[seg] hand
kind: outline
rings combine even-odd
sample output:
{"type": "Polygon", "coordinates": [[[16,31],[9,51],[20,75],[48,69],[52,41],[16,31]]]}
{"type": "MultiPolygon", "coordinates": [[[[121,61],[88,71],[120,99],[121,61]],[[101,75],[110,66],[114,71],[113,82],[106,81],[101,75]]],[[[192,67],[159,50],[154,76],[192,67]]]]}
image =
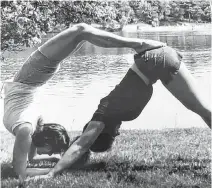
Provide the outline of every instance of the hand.
{"type": "Polygon", "coordinates": [[[53,178],[53,176],[50,172],[49,174],[37,176],[33,177],[36,179],[34,180],[41,179],[48,179],[53,178]]]}
{"type": "Polygon", "coordinates": [[[26,182],[32,180],[37,181],[35,180],[42,179],[48,179],[53,178],[53,174],[51,173],[49,173],[45,175],[41,175],[32,177],[28,177],[25,181],[26,182]]]}
{"type": "Polygon", "coordinates": [[[166,46],[167,46],[167,44],[159,41],[151,40],[144,40],[144,41],[134,48],[137,53],[142,53],[146,51],[155,49],[160,48],[166,46]]]}

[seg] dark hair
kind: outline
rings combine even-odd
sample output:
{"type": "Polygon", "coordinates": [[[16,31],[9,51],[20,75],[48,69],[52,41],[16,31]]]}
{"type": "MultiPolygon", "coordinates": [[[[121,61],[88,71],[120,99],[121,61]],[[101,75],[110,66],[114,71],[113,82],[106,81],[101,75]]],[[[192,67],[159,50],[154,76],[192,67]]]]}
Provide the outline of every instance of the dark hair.
{"type": "MultiPolygon", "coordinates": [[[[33,144],[37,147],[42,147],[46,145],[46,144],[50,146],[52,150],[51,153],[59,153],[64,152],[81,136],[74,137],[71,142],[70,139],[66,130],[62,125],[54,123],[50,123],[44,124],[42,118],[38,118],[36,129],[32,136],[32,140],[33,144]]],[[[90,150],[88,150],[85,154],[80,157],[74,164],[75,168],[76,167],[85,163],[89,160],[90,154],[90,150]]]]}
{"type": "Polygon", "coordinates": [[[70,139],[66,130],[62,125],[54,123],[48,123],[44,124],[42,118],[38,118],[36,129],[32,136],[32,140],[33,144],[37,147],[44,147],[47,143],[47,145],[51,146],[52,150],[51,153],[60,153],[66,151],[68,148],[70,143],[70,139]]]}

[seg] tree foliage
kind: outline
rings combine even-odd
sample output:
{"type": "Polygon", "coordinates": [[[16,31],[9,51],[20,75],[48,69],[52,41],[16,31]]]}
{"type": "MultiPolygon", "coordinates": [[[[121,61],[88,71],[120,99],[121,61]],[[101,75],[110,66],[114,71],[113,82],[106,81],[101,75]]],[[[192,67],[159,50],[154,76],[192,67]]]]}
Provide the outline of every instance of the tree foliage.
{"type": "Polygon", "coordinates": [[[111,28],[113,29],[117,27],[120,28],[129,23],[143,22],[157,26],[164,21],[172,19],[176,21],[180,21],[211,22],[211,10],[209,1],[205,0],[144,0],[122,1],[118,0],[108,1],[51,1],[37,0],[35,1],[1,1],[1,50],[21,50],[23,46],[28,47],[40,42],[42,36],[49,32],[55,31],[57,28],[62,29],[69,27],[71,24],[84,22],[89,24],[94,23],[100,24],[106,29],[111,28]]]}

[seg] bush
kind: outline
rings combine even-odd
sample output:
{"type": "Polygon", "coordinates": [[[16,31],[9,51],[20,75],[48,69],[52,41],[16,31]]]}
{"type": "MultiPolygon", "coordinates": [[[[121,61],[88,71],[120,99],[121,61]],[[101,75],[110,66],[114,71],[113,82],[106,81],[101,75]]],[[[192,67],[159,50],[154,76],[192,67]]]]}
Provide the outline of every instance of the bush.
{"type": "Polygon", "coordinates": [[[38,0],[36,1],[1,1],[1,42],[2,40],[1,49],[3,51],[8,50],[12,51],[17,50],[21,50],[25,47],[33,46],[41,41],[42,36],[49,32],[54,31],[56,27],[60,30],[68,27],[73,23],[79,23],[83,22],[88,24],[95,23],[100,24],[104,27],[115,27],[110,29],[112,30],[118,26],[121,29],[125,24],[141,21],[149,24],[153,23],[157,25],[162,21],[168,21],[169,18],[181,21],[185,19],[194,20],[200,22],[211,22],[211,13],[210,2],[206,0],[161,0],[128,1],[121,1],[117,0],[109,1],[46,1],[38,0]]]}

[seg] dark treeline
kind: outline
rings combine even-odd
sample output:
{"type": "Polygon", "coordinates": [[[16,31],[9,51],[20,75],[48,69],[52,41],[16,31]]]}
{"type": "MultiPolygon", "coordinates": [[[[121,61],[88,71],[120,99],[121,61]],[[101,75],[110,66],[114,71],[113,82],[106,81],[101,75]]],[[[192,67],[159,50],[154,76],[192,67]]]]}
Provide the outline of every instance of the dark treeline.
{"type": "Polygon", "coordinates": [[[1,38],[2,43],[1,50],[16,50],[22,46],[30,46],[40,42],[41,37],[48,32],[52,32],[57,28],[63,29],[70,26],[71,24],[84,22],[89,24],[93,23],[100,24],[103,28],[112,30],[117,28],[120,29],[127,24],[138,23],[142,22],[155,26],[175,24],[180,24],[186,22],[211,22],[211,13],[210,2],[206,0],[151,0],[129,1],[116,1],[118,0],[110,1],[43,1],[39,0],[37,1],[1,1],[1,20],[2,18],[1,27],[2,31],[1,38]]]}

